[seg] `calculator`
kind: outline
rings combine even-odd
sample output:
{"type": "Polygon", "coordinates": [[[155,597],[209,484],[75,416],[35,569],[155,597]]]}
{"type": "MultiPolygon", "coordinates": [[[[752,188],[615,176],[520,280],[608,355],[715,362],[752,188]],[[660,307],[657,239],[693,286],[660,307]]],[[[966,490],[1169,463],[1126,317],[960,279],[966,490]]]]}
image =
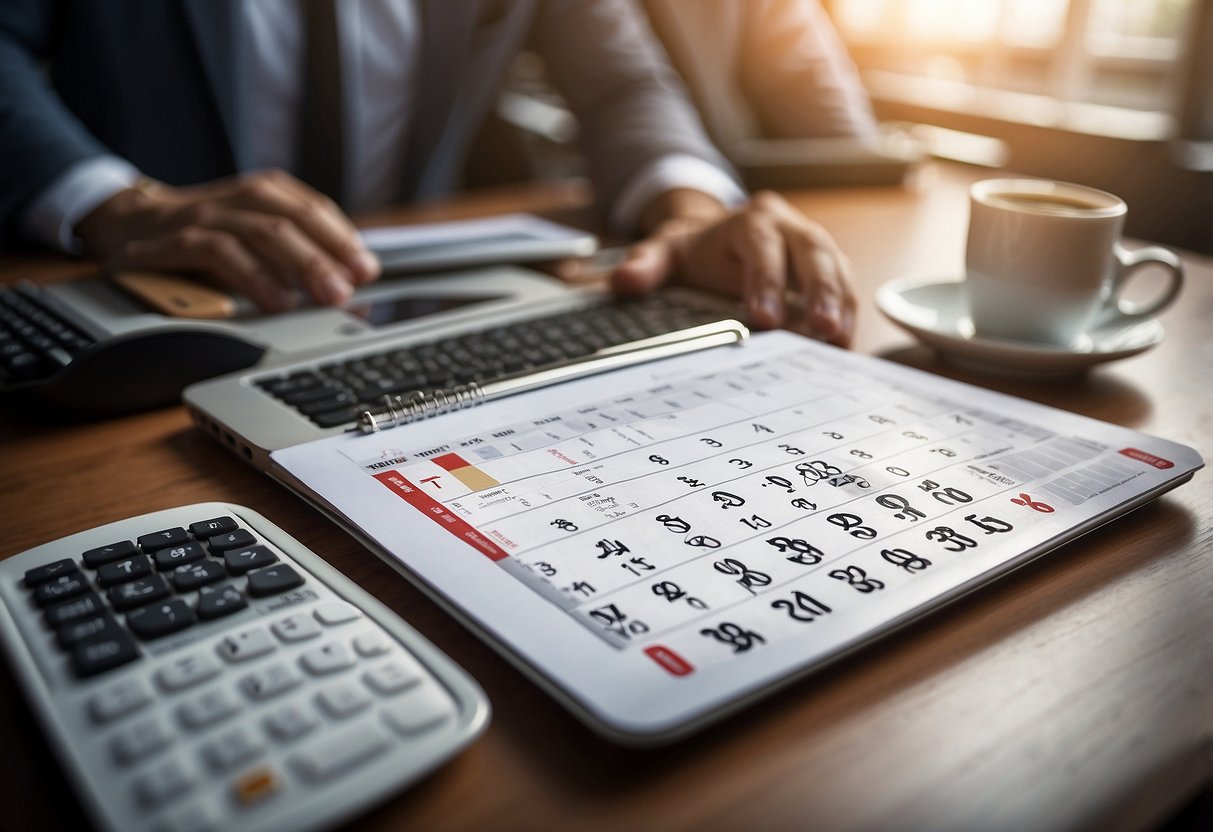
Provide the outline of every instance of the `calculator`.
{"type": "Polygon", "coordinates": [[[147,514],[71,535],[0,561],[0,639],[24,691],[89,815],[99,828],[129,832],[184,832],[326,828],[355,815],[422,777],[471,743],[486,727],[490,709],[482,691],[466,673],[384,606],[262,516],[244,506],[204,503],[147,514]]]}

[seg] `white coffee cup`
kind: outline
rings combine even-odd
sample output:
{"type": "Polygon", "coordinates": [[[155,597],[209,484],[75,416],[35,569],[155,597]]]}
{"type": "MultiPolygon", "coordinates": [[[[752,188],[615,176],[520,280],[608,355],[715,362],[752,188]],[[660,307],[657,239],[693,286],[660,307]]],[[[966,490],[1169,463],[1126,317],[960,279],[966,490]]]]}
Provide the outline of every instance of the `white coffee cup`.
{"type": "Polygon", "coordinates": [[[1171,304],[1181,289],[1184,269],[1178,256],[1163,247],[1150,247],[1130,252],[1119,243],[1127,206],[1118,196],[1092,188],[1050,180],[993,179],[976,182],[970,189],[970,218],[966,250],[966,287],[974,331],[979,335],[1069,347],[1094,326],[1145,318],[1171,304]],[[1160,264],[1169,270],[1169,283],[1162,295],[1150,303],[1132,304],[1119,296],[1130,273],[1147,264],[1160,264]]]}

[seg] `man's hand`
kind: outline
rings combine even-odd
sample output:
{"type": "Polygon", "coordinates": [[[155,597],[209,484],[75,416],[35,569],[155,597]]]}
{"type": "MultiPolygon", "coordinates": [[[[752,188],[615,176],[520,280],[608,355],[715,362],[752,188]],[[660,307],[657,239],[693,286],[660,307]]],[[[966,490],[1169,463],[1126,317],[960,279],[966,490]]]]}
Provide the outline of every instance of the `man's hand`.
{"type": "Polygon", "coordinates": [[[375,280],[381,271],[377,259],[363,246],[353,225],[333,202],[283,171],[269,171],[177,189],[156,183],[119,192],[79,222],[75,230],[89,252],[109,268],[192,272],[204,274],[218,283],[246,295],[266,311],[283,311],[298,303],[300,288],[319,303],[333,305],[345,302],[356,286],[375,280]]]}
{"type": "Polygon", "coordinates": [[[701,204],[690,210],[673,209],[672,216],[657,223],[653,235],[632,247],[627,260],[612,274],[612,287],[622,293],[646,292],[671,279],[718,293],[741,295],[751,325],[760,328],[785,327],[843,347],[849,344],[853,333],[856,303],[850,282],[850,263],[829,234],[773,192],[760,192],[733,214],[707,209],[701,204]]]}

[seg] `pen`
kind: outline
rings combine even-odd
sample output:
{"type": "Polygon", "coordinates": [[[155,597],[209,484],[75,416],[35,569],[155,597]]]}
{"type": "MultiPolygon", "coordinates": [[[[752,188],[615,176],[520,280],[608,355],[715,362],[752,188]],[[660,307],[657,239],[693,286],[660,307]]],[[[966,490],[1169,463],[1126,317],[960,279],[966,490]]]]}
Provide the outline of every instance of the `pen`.
{"type": "Polygon", "coordinates": [[[541,366],[483,383],[471,382],[428,393],[416,391],[406,395],[388,397],[383,410],[361,412],[354,430],[366,434],[479,404],[483,402],[607,371],[722,345],[741,343],[749,337],[749,329],[736,320],[728,319],[602,349],[586,356],[541,366]]]}

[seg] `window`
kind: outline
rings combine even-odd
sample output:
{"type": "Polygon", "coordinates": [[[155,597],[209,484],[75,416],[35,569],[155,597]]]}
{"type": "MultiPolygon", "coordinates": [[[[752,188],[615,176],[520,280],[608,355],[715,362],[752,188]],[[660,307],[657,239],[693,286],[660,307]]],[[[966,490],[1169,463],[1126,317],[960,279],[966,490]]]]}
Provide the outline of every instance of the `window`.
{"type": "Polygon", "coordinates": [[[1200,0],[833,0],[830,9],[876,97],[884,93],[915,93],[957,103],[966,95],[977,104],[1013,109],[1012,119],[1043,124],[1068,119],[1066,126],[1098,132],[1111,131],[1156,138],[1174,134],[1175,117],[1185,92],[1185,54],[1189,20],[1195,17],[1200,0]],[[991,89],[1006,93],[989,99],[991,89]],[[1059,114],[1058,105],[1074,105],[1059,114]],[[1074,118],[1089,122],[1075,126],[1074,118]]]}

